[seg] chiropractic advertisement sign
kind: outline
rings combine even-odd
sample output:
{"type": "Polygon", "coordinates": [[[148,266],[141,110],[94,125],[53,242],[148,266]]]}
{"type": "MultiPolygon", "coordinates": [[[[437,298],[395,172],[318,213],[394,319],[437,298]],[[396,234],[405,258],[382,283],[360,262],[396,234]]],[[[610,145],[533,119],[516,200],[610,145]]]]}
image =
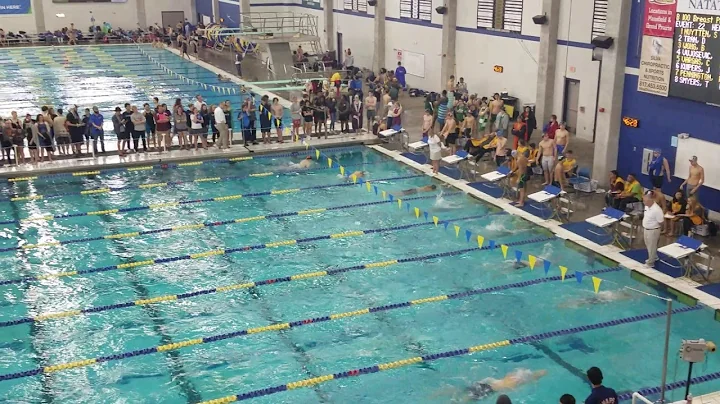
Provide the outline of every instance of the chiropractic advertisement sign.
{"type": "Polygon", "coordinates": [[[646,0],[643,34],[651,36],[672,38],[674,34],[676,13],[677,0],[646,0]]]}
{"type": "Polygon", "coordinates": [[[672,54],[673,42],[672,38],[665,38],[649,36],[644,36],[642,43],[642,51],[638,79],[638,91],[644,92],[656,95],[667,97],[669,93],[672,59],[672,54]]]}
{"type": "Polygon", "coordinates": [[[0,15],[29,14],[31,13],[31,0],[0,0],[0,15]]]}

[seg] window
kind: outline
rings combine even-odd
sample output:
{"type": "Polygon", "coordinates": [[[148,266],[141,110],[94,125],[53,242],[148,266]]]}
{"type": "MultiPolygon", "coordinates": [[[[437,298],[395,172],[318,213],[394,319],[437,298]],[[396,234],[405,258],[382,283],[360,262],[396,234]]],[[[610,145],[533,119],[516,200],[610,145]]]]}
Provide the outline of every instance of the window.
{"type": "Polygon", "coordinates": [[[477,7],[477,28],[484,28],[504,30],[514,32],[521,32],[522,26],[523,0],[478,0],[477,7]]]}
{"type": "Polygon", "coordinates": [[[311,7],[320,8],[321,8],[320,0],[302,0],[302,5],[311,7]]]}
{"type": "Polygon", "coordinates": [[[431,21],[432,15],[432,0],[400,0],[400,17],[402,18],[415,19],[425,21],[431,21]]]}
{"type": "Polygon", "coordinates": [[[343,0],[344,7],[344,11],[345,10],[368,13],[367,12],[367,0],[343,0]]]}
{"type": "Polygon", "coordinates": [[[607,12],[608,6],[608,0],[594,0],[593,19],[592,26],[591,39],[600,36],[605,35],[606,31],[607,12]]]}

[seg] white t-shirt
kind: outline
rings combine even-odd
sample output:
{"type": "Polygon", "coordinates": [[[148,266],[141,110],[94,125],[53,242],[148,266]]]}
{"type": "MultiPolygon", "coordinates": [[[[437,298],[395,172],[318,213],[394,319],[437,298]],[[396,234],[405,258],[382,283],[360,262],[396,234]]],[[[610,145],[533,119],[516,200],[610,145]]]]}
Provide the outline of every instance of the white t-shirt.
{"type": "Polygon", "coordinates": [[[649,207],[645,207],[644,217],[642,223],[644,229],[658,229],[663,225],[664,221],[664,215],[661,207],[657,203],[653,203],[653,205],[649,207]]]}
{"type": "Polygon", "coordinates": [[[200,119],[198,119],[198,115],[197,113],[191,115],[191,128],[194,129],[202,129],[202,122],[199,120],[203,117],[200,117],[200,119]]]}
{"type": "Polygon", "coordinates": [[[428,141],[429,149],[430,153],[436,153],[441,152],[442,148],[442,144],[441,140],[438,135],[434,135],[430,137],[429,137],[428,141]]]}
{"type": "Polygon", "coordinates": [[[215,123],[217,124],[222,123],[226,123],[224,110],[220,107],[218,105],[214,111],[215,123]]]}
{"type": "Polygon", "coordinates": [[[201,110],[203,105],[205,105],[207,104],[203,101],[196,100],[194,103],[194,107],[199,111],[201,110]]]}

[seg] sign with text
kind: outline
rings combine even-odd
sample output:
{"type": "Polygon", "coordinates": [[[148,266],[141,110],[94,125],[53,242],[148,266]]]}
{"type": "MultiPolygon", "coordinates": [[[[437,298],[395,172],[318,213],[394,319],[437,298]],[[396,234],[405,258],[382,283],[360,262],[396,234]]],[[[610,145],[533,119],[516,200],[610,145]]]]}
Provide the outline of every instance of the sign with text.
{"type": "Polygon", "coordinates": [[[30,14],[31,12],[31,0],[0,0],[0,15],[7,15],[30,14]]]}
{"type": "Polygon", "coordinates": [[[673,38],[665,38],[648,36],[644,36],[642,44],[642,52],[639,70],[638,81],[638,91],[644,92],[656,95],[667,97],[669,92],[672,62],[673,38]]]}
{"type": "Polygon", "coordinates": [[[677,0],[677,12],[686,13],[690,13],[708,15],[713,15],[720,16],[720,0],[677,0]]]}
{"type": "Polygon", "coordinates": [[[673,37],[675,25],[676,0],[646,0],[644,22],[644,35],[660,37],[673,37]]]}

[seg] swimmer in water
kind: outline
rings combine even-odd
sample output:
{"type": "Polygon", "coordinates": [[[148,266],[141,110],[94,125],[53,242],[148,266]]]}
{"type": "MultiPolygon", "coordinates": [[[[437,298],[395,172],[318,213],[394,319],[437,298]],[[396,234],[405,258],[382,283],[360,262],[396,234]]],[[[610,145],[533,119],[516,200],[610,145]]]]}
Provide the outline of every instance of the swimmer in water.
{"type": "Polygon", "coordinates": [[[530,266],[529,262],[524,260],[514,260],[513,263],[514,269],[521,269],[526,268],[530,266]]]}
{"type": "Polygon", "coordinates": [[[311,156],[307,156],[305,159],[298,164],[298,168],[305,169],[306,169],[310,168],[313,163],[313,160],[311,156]]]}
{"type": "Polygon", "coordinates": [[[599,292],[590,297],[566,301],[558,305],[559,308],[574,308],[591,305],[597,305],[620,301],[630,300],[634,298],[633,293],[627,289],[621,289],[619,290],[608,290],[599,292]]]}
{"type": "Polygon", "coordinates": [[[437,185],[428,185],[426,186],[420,187],[403,190],[399,192],[394,194],[396,196],[404,196],[409,195],[416,194],[420,192],[429,192],[433,191],[437,189],[437,185]]]}
{"type": "Polygon", "coordinates": [[[507,374],[501,379],[488,378],[474,383],[466,388],[467,397],[464,401],[477,401],[485,398],[494,393],[502,393],[514,390],[523,385],[534,382],[546,375],[547,370],[532,371],[528,369],[519,368],[507,374]]]}
{"type": "MultiPolygon", "coordinates": [[[[463,389],[453,388],[445,392],[436,395],[434,396],[451,394],[454,399],[460,392],[463,396],[458,400],[452,400],[455,402],[470,402],[479,401],[497,393],[506,393],[522,386],[536,381],[546,375],[546,370],[533,371],[523,368],[518,368],[507,374],[501,379],[487,378],[473,383],[463,389]]],[[[504,401],[497,401],[502,403],[504,401]]]]}
{"type": "Polygon", "coordinates": [[[364,171],[355,171],[347,177],[345,177],[345,182],[349,181],[353,179],[353,177],[357,180],[364,177],[364,176],[366,172],[364,171]]]}

